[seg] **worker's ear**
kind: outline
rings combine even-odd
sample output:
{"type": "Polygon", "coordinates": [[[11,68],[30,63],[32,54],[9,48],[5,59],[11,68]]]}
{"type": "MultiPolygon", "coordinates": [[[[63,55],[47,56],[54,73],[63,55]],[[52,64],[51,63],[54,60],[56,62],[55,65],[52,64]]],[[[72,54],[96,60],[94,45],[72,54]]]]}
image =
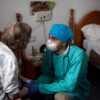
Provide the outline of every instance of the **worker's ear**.
{"type": "Polygon", "coordinates": [[[63,43],[63,47],[67,47],[69,44],[70,43],[63,43]]]}
{"type": "Polygon", "coordinates": [[[58,40],[54,42],[56,43],[56,44],[60,46],[62,45],[62,42],[58,40]]]}

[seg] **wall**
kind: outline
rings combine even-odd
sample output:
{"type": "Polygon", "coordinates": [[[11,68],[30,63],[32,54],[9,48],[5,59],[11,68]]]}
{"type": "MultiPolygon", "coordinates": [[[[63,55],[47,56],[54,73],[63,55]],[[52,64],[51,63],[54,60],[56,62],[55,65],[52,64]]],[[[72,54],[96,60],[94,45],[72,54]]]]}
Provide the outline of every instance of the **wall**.
{"type": "MultiPolygon", "coordinates": [[[[44,43],[45,43],[44,33],[43,28],[43,24],[39,25],[40,23],[35,21],[33,16],[31,16],[30,11],[30,1],[33,1],[31,0],[0,0],[0,30],[2,30],[9,24],[15,22],[15,16],[16,12],[18,12],[22,14],[23,18],[23,22],[25,22],[31,25],[33,29],[32,35],[32,39],[33,39],[35,35],[36,39],[36,41],[34,42],[29,43],[29,44],[26,50],[27,52],[27,53],[31,54],[31,50],[32,44],[37,51],[39,51],[39,47],[44,43]],[[38,26],[38,29],[35,28],[38,26]]],[[[46,36],[47,38],[48,36],[47,34],[50,28],[53,23],[63,23],[68,24],[69,16],[69,11],[71,8],[75,9],[75,21],[76,23],[87,13],[93,10],[100,10],[100,0],[50,0],[56,2],[56,5],[53,11],[53,15],[52,20],[48,21],[45,22],[46,36]]]]}

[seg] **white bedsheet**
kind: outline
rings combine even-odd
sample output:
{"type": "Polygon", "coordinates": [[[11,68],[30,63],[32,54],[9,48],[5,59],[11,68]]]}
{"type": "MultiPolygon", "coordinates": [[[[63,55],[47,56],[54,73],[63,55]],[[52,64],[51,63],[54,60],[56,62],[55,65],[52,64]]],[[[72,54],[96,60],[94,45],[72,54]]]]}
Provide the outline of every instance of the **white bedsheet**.
{"type": "Polygon", "coordinates": [[[90,51],[93,50],[98,54],[100,55],[100,40],[95,41],[86,39],[84,39],[83,44],[83,48],[85,49],[88,56],[90,55],[90,51]]]}

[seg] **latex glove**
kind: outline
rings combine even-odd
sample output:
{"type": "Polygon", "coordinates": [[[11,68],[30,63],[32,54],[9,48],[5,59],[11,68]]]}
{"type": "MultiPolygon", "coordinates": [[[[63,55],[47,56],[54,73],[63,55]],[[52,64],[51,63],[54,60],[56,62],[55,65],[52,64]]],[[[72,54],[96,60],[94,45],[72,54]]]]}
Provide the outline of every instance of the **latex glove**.
{"type": "Polygon", "coordinates": [[[30,93],[36,93],[40,90],[39,89],[38,85],[33,82],[35,81],[31,81],[31,82],[25,84],[25,87],[28,87],[30,91],[30,93]]]}

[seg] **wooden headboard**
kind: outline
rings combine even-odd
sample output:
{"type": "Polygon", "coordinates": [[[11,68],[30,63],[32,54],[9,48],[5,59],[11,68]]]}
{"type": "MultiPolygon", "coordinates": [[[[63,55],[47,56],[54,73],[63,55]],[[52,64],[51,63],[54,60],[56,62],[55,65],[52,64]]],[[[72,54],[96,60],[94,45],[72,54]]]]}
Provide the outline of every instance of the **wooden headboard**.
{"type": "Polygon", "coordinates": [[[74,23],[74,10],[70,10],[70,17],[69,24],[72,29],[74,33],[74,44],[80,46],[78,47],[83,47],[82,44],[83,46],[83,41],[84,37],[82,32],[81,29],[84,25],[91,24],[92,23],[99,24],[100,26],[100,11],[93,11],[85,15],[78,23],[74,23]]]}

